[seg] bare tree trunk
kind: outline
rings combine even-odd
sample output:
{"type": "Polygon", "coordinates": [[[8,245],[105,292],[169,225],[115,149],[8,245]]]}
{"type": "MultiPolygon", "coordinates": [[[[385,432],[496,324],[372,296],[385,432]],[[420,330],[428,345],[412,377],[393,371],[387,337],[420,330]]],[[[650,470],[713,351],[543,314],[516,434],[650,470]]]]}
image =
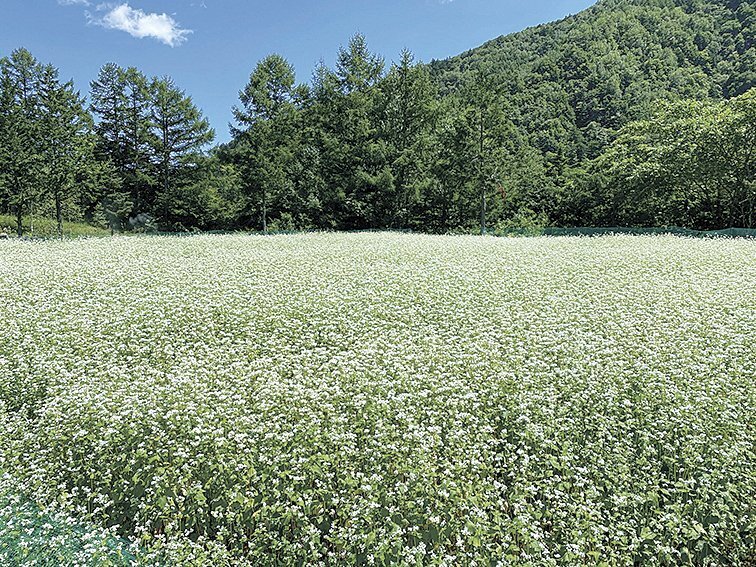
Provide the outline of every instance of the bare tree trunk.
{"type": "Polygon", "coordinates": [[[17,234],[20,239],[23,235],[22,212],[21,204],[19,202],[16,206],[16,216],[17,234]]]}
{"type": "Polygon", "coordinates": [[[55,195],[56,218],[57,222],[57,231],[59,239],[63,240],[63,227],[62,208],[61,195],[59,190],[55,190],[55,195]]]}
{"type": "Polygon", "coordinates": [[[263,233],[267,233],[267,194],[266,189],[267,188],[263,187],[262,200],[262,219],[263,233]]]}
{"type": "Polygon", "coordinates": [[[486,235],[486,209],[487,205],[486,200],[486,191],[485,182],[483,174],[484,136],[485,132],[484,127],[484,121],[483,110],[481,107],[480,112],[480,121],[479,158],[478,158],[481,198],[480,221],[480,227],[481,235],[486,235]]]}
{"type": "Polygon", "coordinates": [[[485,185],[483,185],[481,193],[481,211],[480,215],[481,233],[483,235],[487,234],[486,221],[487,207],[487,203],[485,191],[485,185]]]}

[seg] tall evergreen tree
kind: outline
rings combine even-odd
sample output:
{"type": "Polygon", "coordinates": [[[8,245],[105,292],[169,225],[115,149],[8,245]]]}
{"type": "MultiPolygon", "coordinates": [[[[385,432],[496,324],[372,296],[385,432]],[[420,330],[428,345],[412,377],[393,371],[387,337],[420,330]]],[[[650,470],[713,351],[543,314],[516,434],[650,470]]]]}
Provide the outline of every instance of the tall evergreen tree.
{"type": "Polygon", "coordinates": [[[158,168],[161,188],[156,204],[156,213],[166,221],[171,219],[171,207],[172,191],[176,190],[181,167],[192,167],[192,159],[199,154],[202,149],[214,139],[214,132],[205,118],[189,96],[176,86],[171,78],[153,79],[151,86],[151,117],[153,133],[153,155],[158,168]]]}
{"type": "Polygon", "coordinates": [[[251,75],[248,83],[240,93],[241,106],[233,109],[237,125],[234,129],[239,142],[236,147],[237,161],[240,165],[251,201],[259,204],[260,226],[267,233],[270,201],[286,201],[286,194],[294,191],[291,177],[299,135],[297,125],[298,111],[296,103],[295,74],[293,67],[281,55],[271,55],[260,61],[251,75]]]}
{"type": "Polygon", "coordinates": [[[379,128],[378,137],[384,143],[387,155],[385,167],[391,171],[394,191],[387,196],[385,219],[388,225],[394,227],[407,227],[413,224],[413,220],[418,212],[416,208],[423,198],[423,193],[433,185],[431,168],[434,152],[436,123],[439,113],[439,106],[437,102],[437,89],[426,67],[415,63],[413,55],[407,50],[403,50],[398,63],[393,65],[380,86],[378,117],[379,128]]]}
{"type": "Polygon", "coordinates": [[[0,147],[0,181],[5,190],[5,198],[15,213],[17,234],[20,238],[23,234],[23,214],[31,209],[38,198],[41,161],[40,144],[44,135],[40,130],[39,120],[40,88],[43,69],[42,65],[26,49],[17,49],[7,58],[0,59],[0,147]]]}
{"type": "MultiPolygon", "coordinates": [[[[90,110],[98,118],[95,124],[96,142],[95,151],[99,163],[93,168],[95,179],[101,180],[90,200],[100,202],[107,222],[112,231],[119,230],[124,227],[129,217],[145,211],[144,207],[145,195],[136,184],[129,184],[130,173],[135,169],[130,162],[130,155],[134,155],[134,151],[129,151],[128,137],[138,137],[145,127],[149,128],[149,120],[142,126],[136,126],[135,100],[132,100],[132,113],[129,112],[129,101],[127,97],[127,73],[119,66],[113,63],[107,63],[100,69],[97,79],[90,84],[90,110]]],[[[89,213],[94,215],[94,210],[99,208],[89,206],[89,213]]]]}
{"type": "Polygon", "coordinates": [[[326,185],[332,187],[330,199],[339,211],[334,216],[338,227],[373,228],[381,226],[385,222],[383,196],[387,191],[393,191],[393,180],[390,170],[385,169],[386,157],[382,147],[377,143],[375,114],[378,101],[378,85],[383,76],[384,66],[383,59],[369,51],[364,36],[357,34],[350,41],[347,47],[339,50],[335,72],[322,66],[317,70],[313,92],[314,97],[311,115],[315,118],[319,142],[319,152],[324,163],[323,180],[326,185]]]}
{"type": "Polygon", "coordinates": [[[125,178],[127,166],[127,120],[126,111],[127,107],[125,74],[123,69],[114,63],[108,63],[101,68],[97,78],[90,85],[91,110],[97,117],[95,131],[98,136],[98,154],[104,159],[110,160],[120,175],[125,178]]]}
{"type": "Polygon", "coordinates": [[[154,168],[151,159],[152,148],[157,144],[151,126],[151,103],[149,82],[143,73],[135,68],[131,67],[122,72],[122,81],[124,88],[124,106],[123,110],[124,122],[124,175],[122,186],[129,191],[135,212],[148,210],[154,201],[156,184],[154,168]]]}
{"type": "Polygon", "coordinates": [[[42,170],[42,181],[54,203],[58,236],[63,237],[63,211],[64,201],[71,196],[76,188],[77,174],[86,170],[89,163],[93,162],[94,146],[91,133],[92,123],[91,117],[84,107],[84,100],[74,89],[72,82],[60,83],[57,69],[49,65],[44,68],[41,76],[39,101],[40,109],[40,133],[42,142],[41,153],[44,163],[42,170]]]}
{"type": "Polygon", "coordinates": [[[127,216],[150,212],[155,200],[156,183],[152,152],[155,144],[152,131],[151,112],[152,105],[149,81],[141,72],[134,68],[124,69],[113,63],[108,63],[102,67],[96,80],[91,83],[91,110],[98,118],[95,128],[98,138],[97,153],[101,161],[110,162],[119,178],[118,186],[129,196],[117,197],[115,201],[132,203],[127,216]]]}

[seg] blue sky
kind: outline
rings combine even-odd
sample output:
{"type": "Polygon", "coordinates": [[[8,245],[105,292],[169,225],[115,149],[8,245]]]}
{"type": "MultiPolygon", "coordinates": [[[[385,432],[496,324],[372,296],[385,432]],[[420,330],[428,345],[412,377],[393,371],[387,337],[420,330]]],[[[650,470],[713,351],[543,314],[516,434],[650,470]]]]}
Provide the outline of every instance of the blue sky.
{"type": "Polygon", "coordinates": [[[463,52],[495,37],[577,12],[593,4],[594,0],[136,0],[105,3],[101,0],[2,0],[0,11],[0,57],[19,47],[27,47],[40,61],[58,66],[64,79],[72,78],[83,94],[103,63],[112,61],[124,66],[136,66],[148,75],[169,75],[195,99],[215,128],[220,141],[227,141],[230,109],[258,60],[270,53],[280,53],[295,65],[300,83],[309,81],[314,66],[322,59],[332,66],[337,50],[357,31],[366,35],[370,47],[391,62],[405,46],[421,60],[440,59],[463,52]]]}

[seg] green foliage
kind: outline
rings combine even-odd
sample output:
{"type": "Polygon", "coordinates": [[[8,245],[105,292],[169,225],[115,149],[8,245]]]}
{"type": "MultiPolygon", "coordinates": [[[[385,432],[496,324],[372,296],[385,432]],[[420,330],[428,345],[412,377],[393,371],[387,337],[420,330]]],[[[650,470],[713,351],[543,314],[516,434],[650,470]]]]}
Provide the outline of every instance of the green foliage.
{"type": "Polygon", "coordinates": [[[233,110],[238,125],[233,129],[236,134],[236,142],[227,153],[241,173],[247,197],[247,213],[251,219],[259,214],[260,223],[253,225],[267,232],[269,216],[275,218],[284,211],[290,217],[297,204],[297,192],[293,178],[296,155],[300,141],[300,122],[297,108],[298,92],[295,88],[295,76],[292,66],[278,55],[272,55],[261,61],[251,75],[249,82],[240,95],[241,107],[233,110]]]}
{"type": "MultiPolygon", "coordinates": [[[[176,86],[170,78],[153,79],[150,88],[150,125],[154,134],[153,159],[157,165],[157,176],[161,181],[160,191],[155,198],[155,206],[152,211],[168,222],[174,216],[173,203],[174,199],[185,200],[188,186],[176,187],[176,177],[181,173],[185,175],[193,168],[192,161],[200,150],[214,139],[214,132],[201,112],[187,95],[176,86]]],[[[177,205],[182,208],[183,203],[177,205]]]]}
{"type": "MultiPolygon", "coordinates": [[[[458,57],[424,66],[416,64],[407,51],[386,72],[382,58],[370,52],[363,36],[357,35],[338,53],[335,71],[321,64],[315,71],[312,86],[300,99],[292,96],[295,80],[291,66],[278,55],[261,62],[241,96],[243,107],[258,99],[257,107],[241,112],[236,119],[254,116],[254,128],[237,130],[233,146],[239,150],[235,163],[248,169],[240,174],[253,197],[251,217],[276,219],[284,215],[300,227],[356,229],[407,228],[438,232],[513,225],[534,214],[540,223],[574,226],[606,223],[677,224],[706,229],[731,225],[752,226],[753,217],[742,210],[752,172],[738,164],[737,148],[749,147],[740,131],[756,128],[752,117],[745,114],[729,140],[722,129],[718,166],[702,154],[690,154],[687,166],[691,185],[717,181],[724,188],[695,214],[680,215],[674,206],[660,208],[654,199],[639,199],[613,174],[611,159],[597,160],[632,121],[650,120],[665,102],[696,105],[698,101],[719,101],[746,92],[754,83],[747,63],[753,56],[753,8],[742,3],[697,0],[693,3],[668,0],[606,0],[578,15],[498,39],[458,57]],[[271,111],[276,100],[297,118],[281,124],[271,111]],[[635,203],[636,213],[618,212],[616,200],[635,203]],[[306,190],[297,189],[304,176],[306,190]]],[[[693,113],[690,128],[706,129],[704,115],[693,113]]]]}
{"type": "Polygon", "coordinates": [[[498,235],[509,235],[532,236],[543,234],[545,228],[548,224],[548,219],[543,213],[538,214],[530,210],[525,209],[519,211],[512,217],[500,222],[496,225],[494,233],[498,235]]]}
{"type": "Polygon", "coordinates": [[[43,139],[38,120],[40,85],[43,68],[26,49],[18,49],[12,53],[10,57],[0,59],[0,183],[3,190],[2,197],[7,209],[13,209],[17,218],[16,228],[18,235],[22,234],[22,217],[38,197],[38,187],[39,171],[43,160],[40,145],[43,139]]]}
{"type": "Polygon", "coordinates": [[[107,223],[114,231],[137,225],[147,217],[163,230],[240,228],[266,231],[269,225],[305,229],[407,229],[436,232],[485,230],[515,224],[531,214],[549,225],[679,224],[698,229],[753,226],[753,171],[749,150],[756,125],[750,107],[756,78],[755,9],[752,2],[716,0],[603,0],[577,15],[496,39],[454,58],[421,65],[407,50],[388,66],[359,33],[338,51],[334,68],[319,64],[309,85],[297,84],[293,68],[281,55],[270,55],[258,63],[240,94],[230,143],[215,148],[213,160],[205,159],[215,133],[191,99],[168,78],[148,78],[138,70],[107,63],[91,85],[90,120],[71,84],[57,85],[57,73],[21,49],[3,59],[0,89],[0,210],[17,215],[36,214],[107,223]],[[632,141],[643,138],[656,150],[643,153],[632,141]],[[718,103],[737,100],[740,106],[717,107],[718,103]],[[676,127],[685,135],[672,141],[676,127]]]}
{"type": "MultiPolygon", "coordinates": [[[[756,84],[753,73],[756,48],[753,44],[756,21],[752,3],[711,0],[605,0],[578,15],[500,38],[450,60],[433,62],[430,67],[445,93],[459,94],[477,83],[481,67],[496,86],[496,97],[505,102],[510,117],[529,146],[536,150],[536,161],[530,171],[541,171],[544,179],[528,208],[545,212],[556,225],[576,225],[610,221],[597,210],[613,208],[603,195],[594,203],[586,186],[597,182],[595,176],[587,179],[578,174],[587,168],[589,160],[603,152],[628,122],[651,118],[662,101],[717,101],[744,93],[756,84]]],[[[649,202],[642,222],[668,224],[681,221],[679,215],[659,215],[649,202]]],[[[717,217],[720,227],[745,222],[742,215],[717,217]]],[[[702,228],[713,226],[703,219],[691,218],[684,222],[702,228]]],[[[722,202],[712,207],[726,207],[722,202]]]]}
{"type": "Polygon", "coordinates": [[[131,550],[129,544],[108,531],[92,526],[83,525],[68,515],[58,510],[45,511],[19,493],[19,485],[6,473],[0,472],[0,562],[5,566],[33,565],[48,567],[57,567],[63,565],[85,565],[93,567],[125,567],[134,565],[139,559],[131,550]]]}
{"type": "MultiPolygon", "coordinates": [[[[163,223],[164,228],[174,231],[232,229],[240,216],[243,199],[240,189],[241,184],[238,173],[233,165],[221,162],[217,155],[207,156],[196,156],[187,178],[180,177],[178,183],[166,193],[162,193],[158,198],[157,207],[170,209],[171,224],[163,223]]],[[[180,176],[186,172],[179,169],[180,176]]]]}
{"type": "Polygon", "coordinates": [[[604,0],[578,15],[496,39],[458,57],[433,63],[431,68],[447,90],[452,92],[474,80],[476,69],[482,64],[487,65],[511,107],[517,109],[517,123],[554,165],[597,154],[618,127],[634,119],[646,118],[660,100],[718,98],[744,92],[754,84],[740,83],[737,89],[728,88],[741,57],[753,49],[753,7],[744,2],[726,2],[718,0],[604,0]]]}
{"type": "Polygon", "coordinates": [[[84,108],[84,99],[74,90],[72,81],[62,85],[58,79],[58,71],[51,66],[46,66],[42,72],[39,101],[40,106],[38,119],[40,128],[42,163],[40,169],[39,184],[54,203],[59,238],[63,236],[63,202],[75,196],[76,184],[88,172],[88,168],[94,161],[94,140],[91,134],[92,122],[91,116],[84,108]]]}
{"type": "Polygon", "coordinates": [[[680,102],[664,106],[651,119],[632,123],[623,128],[615,142],[591,165],[594,178],[590,188],[599,194],[595,200],[611,203],[611,209],[605,213],[609,223],[640,225],[673,224],[709,228],[728,226],[754,227],[756,218],[756,88],[742,95],[721,103],[680,102]]]}
{"type": "Polygon", "coordinates": [[[238,207],[238,187],[228,187],[228,182],[238,182],[230,167],[212,166],[202,153],[215,135],[191,99],[168,78],[149,80],[135,68],[123,69],[114,63],[106,64],[91,85],[91,104],[89,110],[71,82],[61,84],[55,67],[40,64],[27,50],[19,49],[0,62],[0,209],[15,214],[17,235],[24,233],[23,216],[55,217],[62,237],[64,219],[107,225],[114,232],[142,225],[145,218],[156,219],[163,228],[216,228],[228,226],[238,207]]]}
{"type": "Polygon", "coordinates": [[[155,200],[156,173],[153,166],[151,148],[157,144],[151,125],[150,116],[150,96],[148,79],[135,68],[123,69],[111,62],[102,67],[96,80],[91,83],[91,110],[98,118],[95,128],[97,139],[96,151],[99,162],[110,168],[112,182],[104,190],[107,200],[112,203],[123,203],[124,207],[118,207],[117,215],[109,221],[116,227],[126,226],[128,217],[150,210],[155,200]]]}

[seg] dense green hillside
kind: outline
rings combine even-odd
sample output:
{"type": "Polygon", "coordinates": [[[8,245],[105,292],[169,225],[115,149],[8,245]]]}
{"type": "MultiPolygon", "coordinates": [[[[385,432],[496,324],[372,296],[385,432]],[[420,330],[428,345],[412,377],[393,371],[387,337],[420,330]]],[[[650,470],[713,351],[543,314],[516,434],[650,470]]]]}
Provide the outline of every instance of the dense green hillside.
{"type": "Polygon", "coordinates": [[[648,117],[660,100],[729,98],[743,93],[756,84],[756,47],[753,40],[756,27],[756,5],[750,0],[604,0],[577,15],[493,40],[480,47],[448,60],[433,62],[431,66],[445,93],[459,91],[460,86],[476,81],[480,70],[493,79],[514,123],[527,132],[532,144],[548,157],[551,164],[575,163],[600,152],[613,137],[618,127],[632,120],[648,117]]]}

